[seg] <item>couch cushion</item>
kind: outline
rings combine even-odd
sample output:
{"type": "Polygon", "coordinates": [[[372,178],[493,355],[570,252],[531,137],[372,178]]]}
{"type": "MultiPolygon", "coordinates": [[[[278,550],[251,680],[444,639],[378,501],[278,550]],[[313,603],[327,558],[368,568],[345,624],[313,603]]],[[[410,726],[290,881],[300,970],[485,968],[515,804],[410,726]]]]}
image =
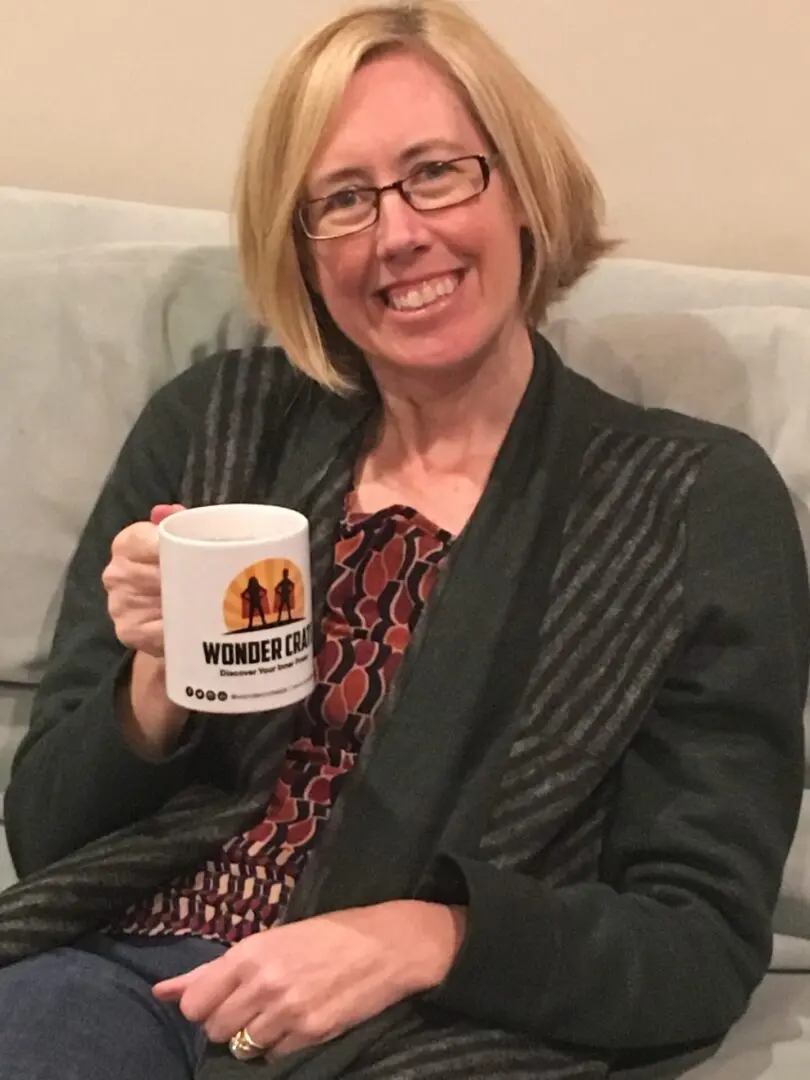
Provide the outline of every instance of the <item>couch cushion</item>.
{"type": "Polygon", "coordinates": [[[773,936],[773,949],[770,967],[771,972],[802,972],[810,974],[810,942],[807,938],[791,936],[787,934],[777,932],[773,936]]]}
{"type": "Polygon", "coordinates": [[[0,827],[0,891],[13,884],[16,879],[16,875],[13,868],[6,841],[4,828],[0,827]]]}
{"type": "Polygon", "coordinates": [[[31,706],[35,690],[34,686],[29,686],[0,682],[0,820],[2,820],[2,793],[6,788],[10,772],[12,759],[21,740],[27,729],[31,706]]]}
{"type": "Polygon", "coordinates": [[[232,253],[225,249],[192,249],[180,244],[108,245],[0,257],[0,369],[4,386],[0,401],[0,456],[5,478],[0,490],[0,597],[0,680],[36,682],[48,651],[66,564],[115,454],[150,393],[196,358],[217,346],[238,347],[256,333],[242,313],[240,289],[232,253]]]}
{"type": "Polygon", "coordinates": [[[749,1010],[732,1030],[715,1056],[708,1061],[684,1074],[684,1080],[806,1080],[810,1074],[810,974],[770,974],[755,992],[749,1010]]]}
{"type": "Polygon", "coordinates": [[[786,865],[774,922],[776,930],[784,934],[804,937],[810,939],[810,790],[805,790],[797,830],[786,865]]]}
{"type": "Polygon", "coordinates": [[[158,206],[105,198],[4,187],[0,188],[0,247],[3,253],[85,248],[98,244],[144,243],[224,246],[230,242],[231,225],[228,214],[221,211],[158,206]]]}
{"type": "Polygon", "coordinates": [[[810,309],[775,307],[729,308],[692,312],[611,315],[580,324],[567,319],[552,324],[546,329],[569,365],[615,393],[641,404],[668,408],[745,431],[765,448],[785,479],[799,510],[804,535],[810,552],[810,309]]]}
{"type": "Polygon", "coordinates": [[[604,259],[577,285],[553,311],[552,318],[568,317],[580,320],[588,320],[618,313],[671,313],[727,307],[787,307],[810,308],[810,277],[762,272],[691,266],[629,258],[604,259]]]}

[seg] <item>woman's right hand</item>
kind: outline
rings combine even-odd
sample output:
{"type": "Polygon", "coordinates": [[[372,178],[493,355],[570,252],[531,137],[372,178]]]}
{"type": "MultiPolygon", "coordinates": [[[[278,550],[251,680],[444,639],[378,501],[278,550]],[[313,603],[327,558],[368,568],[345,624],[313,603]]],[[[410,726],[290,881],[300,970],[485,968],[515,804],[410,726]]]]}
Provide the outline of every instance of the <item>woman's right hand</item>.
{"type": "Polygon", "coordinates": [[[132,651],[145,653],[153,657],[163,657],[163,632],[158,545],[158,526],[163,519],[184,508],[178,504],[154,506],[149,521],[136,522],[119,532],[112,543],[110,560],[102,575],[102,581],[107,593],[107,606],[118,640],[132,651]]]}
{"type": "Polygon", "coordinates": [[[164,518],[185,508],[178,504],[154,506],[148,522],[138,522],[122,530],[113,541],[110,560],[101,577],[107,594],[108,608],[119,641],[134,653],[130,682],[122,686],[119,704],[126,740],[138,754],[152,760],[158,760],[173,751],[189,714],[187,710],[171,702],[166,695],[163,656],[163,635],[157,527],[164,518]]]}

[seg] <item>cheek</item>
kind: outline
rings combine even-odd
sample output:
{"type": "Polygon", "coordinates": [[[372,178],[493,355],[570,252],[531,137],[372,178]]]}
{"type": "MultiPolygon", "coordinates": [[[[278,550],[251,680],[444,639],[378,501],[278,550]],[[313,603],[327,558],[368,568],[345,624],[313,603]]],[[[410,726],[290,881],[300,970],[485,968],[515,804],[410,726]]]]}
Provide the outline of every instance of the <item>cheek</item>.
{"type": "Polygon", "coordinates": [[[505,203],[499,201],[490,206],[473,203],[464,208],[466,213],[455,218],[441,236],[442,246],[462,262],[478,267],[486,279],[487,288],[514,288],[515,278],[520,276],[521,260],[520,229],[510,209],[505,203]]]}
{"type": "Polygon", "coordinates": [[[318,253],[313,263],[316,285],[324,300],[327,304],[344,302],[351,298],[357,299],[359,293],[368,291],[369,269],[369,254],[365,249],[366,245],[336,241],[333,245],[318,253]]]}
{"type": "Polygon", "coordinates": [[[489,257],[488,262],[488,269],[490,276],[494,277],[502,290],[511,294],[518,290],[522,275],[523,255],[520,230],[511,223],[505,227],[501,226],[495,231],[488,246],[489,257]]]}

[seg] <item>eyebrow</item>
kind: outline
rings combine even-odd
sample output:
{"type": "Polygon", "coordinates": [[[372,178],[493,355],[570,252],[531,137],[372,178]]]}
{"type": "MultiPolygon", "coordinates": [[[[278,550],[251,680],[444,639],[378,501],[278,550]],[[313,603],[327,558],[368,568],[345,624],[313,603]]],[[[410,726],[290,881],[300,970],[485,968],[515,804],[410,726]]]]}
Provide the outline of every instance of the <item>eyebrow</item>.
{"type": "MultiPolygon", "coordinates": [[[[422,140],[406,148],[398,157],[398,161],[405,167],[428,154],[439,152],[451,156],[460,156],[474,152],[452,140],[440,139],[422,140]]],[[[348,181],[360,179],[370,181],[370,174],[368,169],[360,165],[351,165],[328,173],[315,179],[312,187],[330,186],[348,181]]]]}

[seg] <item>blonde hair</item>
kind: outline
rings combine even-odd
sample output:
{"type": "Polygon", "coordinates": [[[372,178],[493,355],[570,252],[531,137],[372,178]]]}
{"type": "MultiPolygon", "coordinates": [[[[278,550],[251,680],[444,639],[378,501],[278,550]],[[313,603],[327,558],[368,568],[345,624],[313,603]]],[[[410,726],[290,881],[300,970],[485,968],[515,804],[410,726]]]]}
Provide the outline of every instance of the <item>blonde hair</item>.
{"type": "Polygon", "coordinates": [[[415,50],[435,64],[452,82],[499,158],[499,166],[525,222],[520,302],[527,325],[541,323],[550,305],[614,245],[601,234],[603,203],[599,188],[557,112],[483,27],[454,0],[392,0],[355,6],[306,39],[270,79],[259,100],[249,128],[236,191],[236,206],[240,263],[248,292],[260,322],[272,329],[293,363],[316,381],[341,393],[352,387],[357,354],[305,280],[306,251],[297,223],[297,209],[308,173],[350,78],[362,65],[382,53],[398,49],[415,50]]]}

